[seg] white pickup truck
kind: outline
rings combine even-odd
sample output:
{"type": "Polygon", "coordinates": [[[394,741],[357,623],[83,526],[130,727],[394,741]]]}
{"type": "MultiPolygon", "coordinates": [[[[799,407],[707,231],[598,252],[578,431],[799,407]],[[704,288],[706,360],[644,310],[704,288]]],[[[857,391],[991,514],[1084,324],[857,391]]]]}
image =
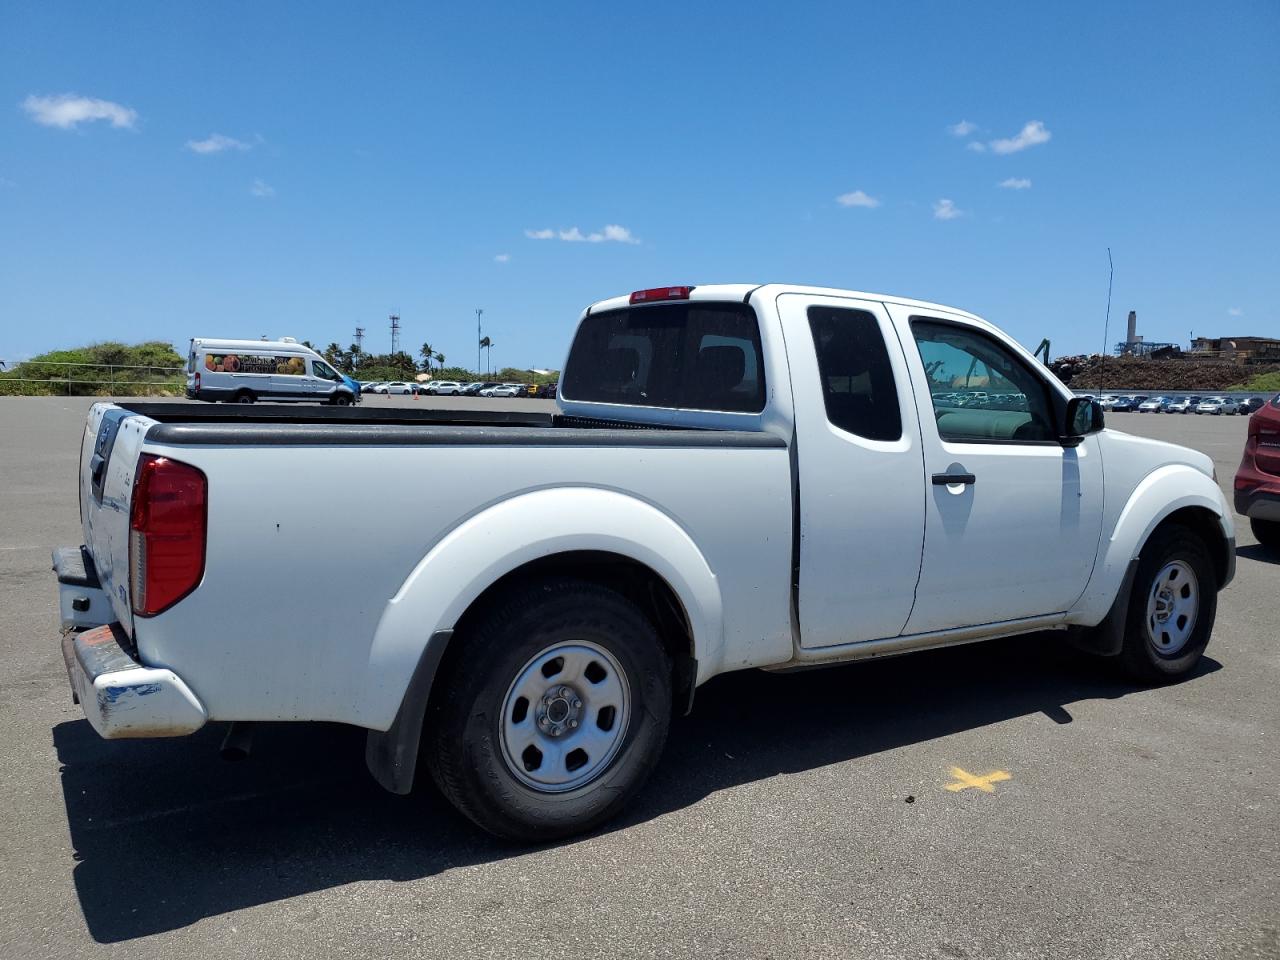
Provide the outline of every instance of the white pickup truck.
{"type": "Polygon", "coordinates": [[[719,673],[746,668],[792,669],[1055,630],[1152,683],[1183,677],[1199,660],[1214,624],[1217,593],[1234,575],[1234,521],[1204,454],[1106,429],[1095,401],[1075,397],[1022,347],[977,316],[934,304],[848,291],[766,284],[657,288],[601,302],[583,312],[563,373],[556,414],[203,406],[175,402],[94,405],[84,435],[80,483],[84,546],[55,550],[66,661],[73,689],[92,726],[105,738],[186,735],[211,722],[232,722],[232,739],[251,721],[335,721],[367,728],[367,765],[385,788],[407,794],[422,762],[457,808],[485,829],[511,838],[554,838],[592,827],[622,809],[658,761],[674,712],[690,709],[697,686],[719,673]]]}

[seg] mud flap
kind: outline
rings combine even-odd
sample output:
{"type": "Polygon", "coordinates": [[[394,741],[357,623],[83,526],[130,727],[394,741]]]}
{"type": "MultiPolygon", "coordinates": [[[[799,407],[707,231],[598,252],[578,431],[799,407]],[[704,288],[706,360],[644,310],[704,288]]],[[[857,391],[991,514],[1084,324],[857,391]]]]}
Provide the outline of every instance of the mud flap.
{"type": "Polygon", "coordinates": [[[434,678],[452,635],[451,629],[434,633],[423,651],[392,725],[385,731],[369,730],[366,742],[366,764],[374,779],[389,792],[402,795],[410,793],[414,782],[425,712],[434,678]]]}
{"type": "Polygon", "coordinates": [[[1103,620],[1094,627],[1072,627],[1069,632],[1071,642],[1079,649],[1099,656],[1117,656],[1121,652],[1130,599],[1139,561],[1137,556],[1130,561],[1112,606],[1103,620]]]}

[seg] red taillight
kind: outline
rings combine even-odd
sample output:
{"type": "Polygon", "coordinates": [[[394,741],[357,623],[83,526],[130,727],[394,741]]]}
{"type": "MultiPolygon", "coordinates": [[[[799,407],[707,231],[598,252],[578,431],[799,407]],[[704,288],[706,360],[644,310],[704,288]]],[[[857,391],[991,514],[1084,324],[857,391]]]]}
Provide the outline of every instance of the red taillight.
{"type": "Polygon", "coordinates": [[[201,375],[199,371],[196,371],[194,375],[194,386],[196,390],[199,390],[201,383],[201,375]]]}
{"type": "Polygon", "coordinates": [[[207,481],[203,472],[194,467],[165,457],[143,454],[140,458],[134,483],[131,508],[130,565],[133,611],[140,616],[155,615],[175,604],[193,590],[201,580],[204,568],[207,518],[207,481]]]}
{"type": "Polygon", "coordinates": [[[693,286],[672,286],[670,287],[652,288],[633,292],[630,296],[630,304],[646,303],[659,301],[688,300],[693,286]]]}

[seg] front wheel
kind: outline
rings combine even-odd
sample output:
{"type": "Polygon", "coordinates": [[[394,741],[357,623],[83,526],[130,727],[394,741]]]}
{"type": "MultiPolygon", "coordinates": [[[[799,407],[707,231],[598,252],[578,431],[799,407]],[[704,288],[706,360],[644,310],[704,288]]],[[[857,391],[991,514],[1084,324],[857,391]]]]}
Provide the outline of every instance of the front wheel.
{"type": "Polygon", "coordinates": [[[427,757],[436,783],[458,810],[484,829],[499,836],[524,841],[550,840],[585,831],[616,815],[639,790],[656,764],[666,740],[671,716],[671,666],[653,624],[625,597],[600,585],[569,579],[548,579],[511,592],[450,647],[446,676],[438,677],[428,715],[427,757]]]}
{"type": "Polygon", "coordinates": [[[1142,549],[1131,596],[1120,660],[1130,676],[1142,683],[1167,683],[1187,675],[1198,663],[1208,643],[1216,617],[1217,583],[1212,562],[1204,542],[1187,528],[1174,525],[1156,531],[1142,549]]]}
{"type": "Polygon", "coordinates": [[[352,399],[350,395],[346,393],[338,393],[333,398],[331,402],[335,405],[340,406],[346,406],[352,404],[352,399]]]}

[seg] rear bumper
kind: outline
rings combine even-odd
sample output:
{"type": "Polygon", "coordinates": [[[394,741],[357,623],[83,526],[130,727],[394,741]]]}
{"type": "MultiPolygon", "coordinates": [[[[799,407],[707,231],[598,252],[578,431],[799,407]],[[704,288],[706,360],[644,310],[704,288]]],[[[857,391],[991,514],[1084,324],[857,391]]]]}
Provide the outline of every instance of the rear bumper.
{"type": "Polygon", "coordinates": [[[1246,490],[1236,489],[1234,495],[1234,506],[1237,513],[1252,519],[1275,521],[1280,521],[1280,489],[1272,491],[1255,488],[1246,490]]]}
{"type": "Polygon", "coordinates": [[[118,624],[110,624],[81,632],[63,631],[62,651],[73,693],[94,730],[105,739],[183,736],[199,730],[208,719],[204,706],[181,678],[168,669],[147,667],[134,660],[121,645],[121,631],[118,624]]]}
{"type": "Polygon", "coordinates": [[[62,628],[61,648],[73,694],[93,728],[106,739],[175,736],[190,734],[201,728],[208,719],[206,709],[184,681],[169,669],[148,667],[129,655],[127,637],[118,623],[111,623],[111,609],[89,552],[85,547],[62,547],[53,551],[53,569],[58,579],[62,628]]]}

